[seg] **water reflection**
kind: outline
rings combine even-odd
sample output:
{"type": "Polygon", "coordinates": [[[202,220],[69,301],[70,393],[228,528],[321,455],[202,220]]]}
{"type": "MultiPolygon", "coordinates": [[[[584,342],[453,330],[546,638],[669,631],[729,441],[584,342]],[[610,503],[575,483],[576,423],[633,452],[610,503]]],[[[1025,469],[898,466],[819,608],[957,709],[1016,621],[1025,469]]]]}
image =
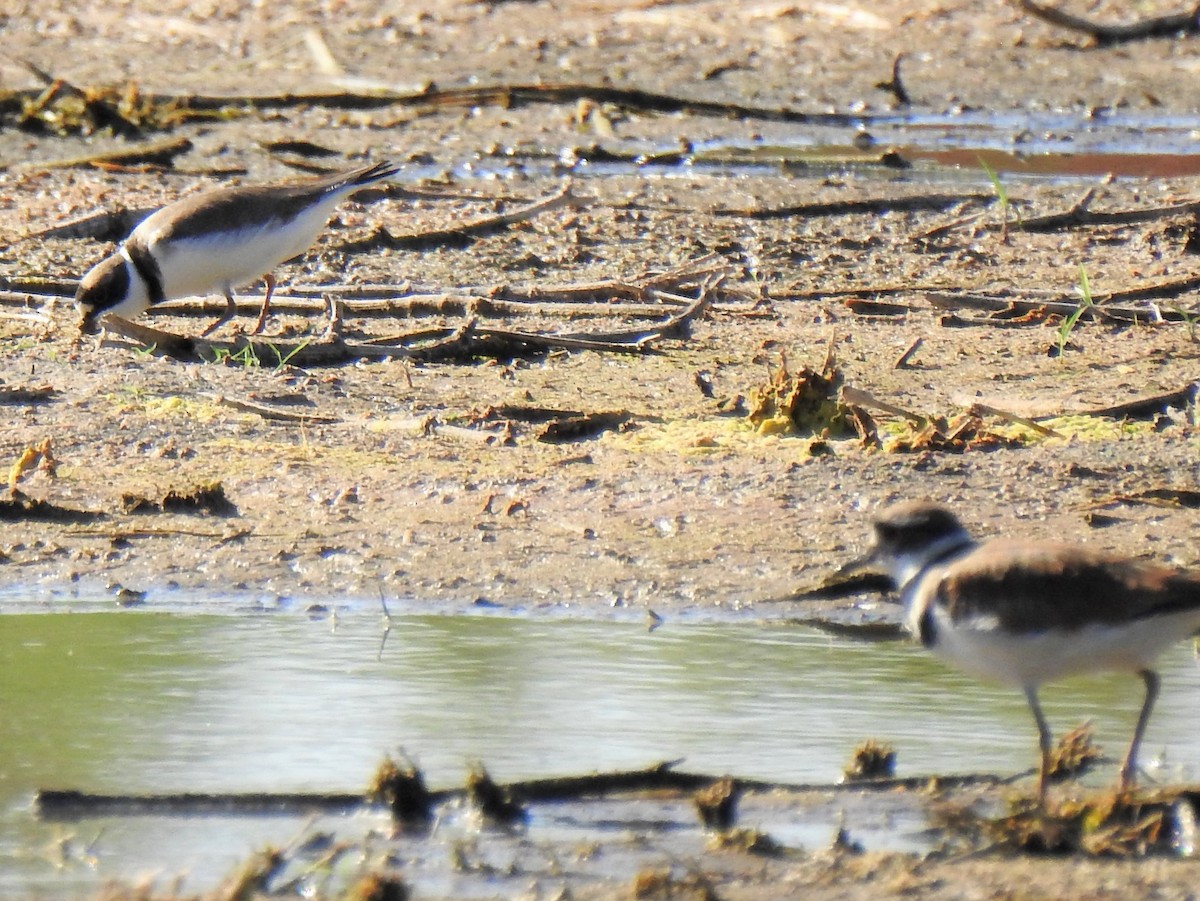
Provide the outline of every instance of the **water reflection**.
{"type": "MultiPolygon", "coordinates": [[[[361,790],[384,753],[403,747],[436,786],[460,783],[467,761],[481,759],[499,780],[632,767],[683,757],[686,769],[795,782],[834,782],[853,745],[871,735],[898,747],[900,773],[1024,770],[1034,764],[1034,726],[1020,693],[986,686],[949,672],[911,644],[861,644],[804,630],[748,624],[674,625],[648,633],[640,623],[529,620],[482,616],[397,618],[381,655],[379,617],[360,613],[335,623],[295,617],[161,616],[125,613],[0,617],[0,709],[6,738],[0,746],[0,874],[0,891],[48,891],[51,870],[38,851],[63,828],[33,821],[27,805],[36,786],[106,792],[361,790]]],[[[1164,665],[1164,691],[1146,740],[1147,762],[1165,748],[1172,778],[1195,777],[1200,767],[1200,724],[1191,712],[1200,689],[1200,672],[1183,644],[1164,665]]],[[[1137,679],[1116,675],[1084,679],[1044,691],[1046,712],[1058,732],[1089,717],[1115,757],[1127,740],[1141,695],[1137,679]]],[[[213,822],[201,826],[231,862],[268,840],[287,841],[297,824],[213,822]]],[[[145,851],[148,835],[164,868],[188,853],[158,823],[135,819],[107,824],[104,845],[145,851]]]]}

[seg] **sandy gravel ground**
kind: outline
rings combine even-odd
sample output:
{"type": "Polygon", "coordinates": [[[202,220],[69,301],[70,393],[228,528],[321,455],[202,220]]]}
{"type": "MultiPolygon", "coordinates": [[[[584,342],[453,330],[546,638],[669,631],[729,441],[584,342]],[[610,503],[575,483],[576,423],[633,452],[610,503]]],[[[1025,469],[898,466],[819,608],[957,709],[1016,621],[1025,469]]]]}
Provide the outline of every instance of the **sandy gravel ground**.
{"type": "MultiPolygon", "coordinates": [[[[11,464],[47,440],[55,463],[18,472],[0,540],[0,584],[6,609],[104,599],[126,587],[163,609],[224,597],[268,605],[388,598],[414,609],[461,609],[481,601],[524,609],[570,606],[592,616],[622,605],[673,615],[786,616],[803,606],[768,603],[815,584],[866,546],[868,511],[900,497],[928,497],[956,505],[979,532],[1065,537],[1194,567],[1198,441],[1192,405],[1137,419],[1055,419],[1055,439],[985,416],[983,428],[1003,435],[951,450],[864,448],[855,437],[763,434],[743,414],[784,360],[793,372],[834,360],[844,383],[903,409],[952,419],[977,402],[1023,417],[1079,412],[1184,389],[1194,381],[1200,348],[1186,323],[1080,322],[1061,357],[1055,356],[1061,317],[1039,313],[1018,321],[932,306],[930,291],[1071,300],[1083,267],[1097,295],[1195,276],[1191,213],[1002,236],[992,186],[977,171],[924,177],[875,166],[725,168],[705,165],[574,168],[574,202],[465,243],[351,253],[351,242],[449,227],[554,195],[568,173],[552,161],[607,150],[765,145],[796,133],[797,124],[579,103],[346,109],[317,102],[186,124],[169,133],[193,145],[173,166],[43,166],[165,136],[60,135],[9,126],[0,131],[0,286],[8,289],[0,317],[1,459],[11,464]],[[205,185],[298,178],[278,154],[280,141],[308,141],[334,153],[311,163],[336,167],[385,156],[405,164],[405,190],[377,191],[343,207],[312,253],[278,271],[281,292],[378,284],[492,291],[628,280],[717,255],[728,271],[718,299],[686,339],[664,340],[648,355],[566,352],[433,364],[361,361],[335,367],[276,365],[277,361],[182,362],[118,342],[78,341],[69,297],[80,274],[112,250],[111,238],[39,233],[96,212],[152,208],[205,185]],[[502,406],[622,414],[624,426],[564,444],[538,441],[539,425],[513,416],[507,441],[486,440],[502,406]],[[218,483],[237,515],[130,511],[131,506],[218,483]],[[30,516],[30,499],[90,517],[30,516]],[[762,215],[808,203],[830,204],[827,214],[762,215]],[[927,242],[914,239],[974,212],[983,215],[927,242]],[[904,202],[936,193],[959,198],[938,209],[904,202]],[[900,305],[889,312],[847,304],[850,297],[900,305]],[[923,342],[904,369],[894,361],[919,338],[923,342]],[[269,419],[246,405],[285,412],[269,419]]],[[[543,1],[496,3],[136,3],[109,10],[64,3],[18,4],[0,15],[6,50],[0,87],[37,87],[22,58],[78,87],[137,84],[145,91],[237,95],[545,83],[608,84],[747,106],[872,115],[895,111],[896,98],[877,87],[904,53],[903,79],[918,111],[1032,114],[1060,110],[1196,116],[1194,41],[1173,38],[1099,48],[1003,4],[904,1],[887,4],[543,1]]],[[[924,863],[877,860],[777,868],[721,888],[722,897],[772,897],[777,881],[808,897],[1194,897],[1194,863],[1016,859],[924,863]]],[[[1133,210],[1192,201],[1192,182],[1182,178],[1101,183],[1092,210],[1133,210]]],[[[346,304],[344,334],[354,340],[462,324],[462,314],[365,314],[346,304]]],[[[1023,218],[1070,209],[1084,184],[1012,180],[1007,192],[1023,218]]],[[[606,311],[583,317],[539,309],[502,327],[570,331],[629,326],[606,311]]],[[[282,343],[321,335],[320,315],[285,309],[268,323],[267,336],[282,343]]],[[[197,335],[204,320],[179,307],[143,321],[182,334],[197,335]]],[[[1126,16],[1124,4],[1098,3],[1074,11],[1101,19],[1126,16]]],[[[903,420],[874,410],[885,440],[903,432],[903,420]]],[[[1165,4],[1143,4],[1137,14],[1173,11],[1165,4]]]]}

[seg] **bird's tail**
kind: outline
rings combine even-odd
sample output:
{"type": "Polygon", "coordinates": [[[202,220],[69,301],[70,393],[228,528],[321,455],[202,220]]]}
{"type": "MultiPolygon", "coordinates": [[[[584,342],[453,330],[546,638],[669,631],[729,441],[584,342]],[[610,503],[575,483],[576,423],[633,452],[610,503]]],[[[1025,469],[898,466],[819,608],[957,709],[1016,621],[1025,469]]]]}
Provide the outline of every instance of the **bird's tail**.
{"type": "Polygon", "coordinates": [[[351,190],[386,179],[398,173],[401,169],[398,165],[390,161],[386,160],[330,177],[329,190],[351,190]]]}

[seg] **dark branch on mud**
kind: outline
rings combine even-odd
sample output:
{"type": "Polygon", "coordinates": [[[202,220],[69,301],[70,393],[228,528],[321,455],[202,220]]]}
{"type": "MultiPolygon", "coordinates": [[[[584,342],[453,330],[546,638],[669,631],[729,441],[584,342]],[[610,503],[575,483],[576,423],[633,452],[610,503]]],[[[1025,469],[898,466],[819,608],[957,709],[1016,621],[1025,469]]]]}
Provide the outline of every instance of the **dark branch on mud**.
{"type": "Polygon", "coordinates": [[[1120,43],[1163,37],[1170,38],[1200,33],[1200,6],[1189,12],[1155,17],[1123,25],[1107,25],[1067,13],[1055,7],[1046,6],[1029,0],[1017,0],[1017,5],[1026,12],[1053,25],[1088,35],[1095,41],[1097,46],[1109,46],[1120,43]]]}
{"type": "MultiPolygon", "coordinates": [[[[546,287],[467,287],[448,293],[434,293],[435,289],[403,285],[356,286],[308,288],[303,286],[293,287],[288,294],[273,294],[272,311],[313,316],[326,310],[326,304],[315,297],[334,297],[344,306],[346,314],[361,318],[418,318],[432,316],[467,316],[477,318],[506,318],[532,314],[565,318],[659,319],[673,304],[664,300],[653,302],[662,293],[650,291],[645,303],[615,302],[629,294],[629,286],[614,281],[546,287]]],[[[159,308],[163,313],[184,316],[208,316],[208,305],[188,302],[186,306],[164,305],[159,308]]],[[[4,292],[0,292],[0,306],[5,302],[4,292]]]]}
{"type": "Polygon", "coordinates": [[[325,414],[310,412],[295,412],[287,410],[283,410],[263,404],[231,398],[220,394],[212,394],[207,392],[203,395],[211,397],[216,404],[241,412],[250,413],[272,421],[302,424],[330,424],[342,421],[338,417],[325,414]]]}
{"type": "Polygon", "coordinates": [[[526,221],[540,214],[576,202],[570,192],[570,183],[566,182],[555,194],[515,210],[487,217],[450,228],[405,235],[393,235],[384,226],[365,239],[343,243],[337,249],[346,252],[363,252],[376,250],[382,247],[394,249],[425,250],[441,247],[461,248],[468,245],[476,238],[492,234],[517,223],[526,221]]]}
{"type": "MultiPolygon", "coordinates": [[[[1184,409],[1195,404],[1200,390],[1200,383],[1193,382],[1177,390],[1138,398],[1111,405],[1075,410],[1064,411],[1058,415],[1090,416],[1117,419],[1148,419],[1166,412],[1168,408],[1184,409]]],[[[1053,418],[1049,415],[1038,418],[1053,418]]]]}
{"type": "MultiPolygon", "coordinates": [[[[1174,321],[1184,321],[1197,313],[1179,309],[1161,310],[1155,307],[1139,307],[1116,304],[1118,300],[1149,299],[1165,299],[1194,290],[1200,283],[1200,278],[1193,277],[1180,282],[1129,292],[1114,292],[1103,295],[1093,295],[1093,304],[1087,307],[1079,317],[1083,320],[1104,320],[1122,324],[1174,321]]],[[[977,309],[1006,315],[1043,314],[1070,316],[1079,309],[1079,301],[1070,299],[1026,297],[1022,298],[981,295],[967,291],[957,292],[943,290],[925,292],[926,299],[935,307],[946,309],[977,309]]],[[[1017,321],[993,318],[961,322],[955,324],[980,325],[1035,325],[1039,322],[1033,319],[1017,321]]]]}
{"type": "Polygon", "coordinates": [[[270,96],[175,96],[173,101],[194,109],[221,109],[239,104],[265,109],[324,107],[343,109],[376,109],[390,106],[428,108],[445,107],[499,107],[505,109],[528,106],[536,103],[573,104],[584,101],[602,104],[609,103],[650,113],[687,113],[735,119],[762,119],[812,125],[851,127],[863,121],[864,116],[838,113],[804,113],[780,107],[751,107],[741,103],[701,100],[633,88],[615,88],[609,85],[581,84],[501,84],[419,91],[402,94],[339,92],[335,94],[286,94],[270,96]]]}
{"type": "Polygon", "coordinates": [[[105,518],[105,514],[101,512],[75,509],[30,497],[14,487],[9,490],[7,497],[0,499],[0,522],[44,522],[66,524],[83,524],[92,523],[105,518]]]}
{"type": "MultiPolygon", "coordinates": [[[[372,797],[372,793],[208,793],[98,794],[75,790],[40,789],[35,796],[35,809],[42,820],[67,821],[100,816],[183,815],[293,815],[299,812],[350,812],[360,808],[384,806],[386,800],[372,797]]],[[[723,777],[677,771],[677,761],[656,764],[645,769],[521,781],[498,786],[517,802],[534,802],[578,800],[615,794],[649,791],[692,792],[718,783],[723,777]]],[[[990,774],[968,774],[942,777],[923,776],[858,780],[851,783],[794,784],[748,779],[733,780],[742,789],[753,791],[833,792],[874,790],[879,791],[927,791],[932,780],[941,788],[1001,784],[1013,778],[990,774]]],[[[432,805],[465,798],[467,788],[428,790],[425,795],[432,805]]]]}
{"type": "Polygon", "coordinates": [[[105,152],[27,164],[21,168],[41,170],[78,168],[85,166],[110,169],[128,166],[156,166],[168,168],[173,166],[175,158],[193,150],[193,143],[187,138],[174,138],[139,144],[105,152]]]}
{"type": "Polygon", "coordinates": [[[886,213],[893,211],[939,211],[967,203],[991,204],[995,202],[995,196],[990,194],[948,195],[935,194],[903,197],[868,198],[843,201],[808,203],[776,208],[736,210],[732,209],[712,211],[716,216],[749,218],[759,220],[767,220],[796,217],[811,218],[831,216],[886,213]]]}
{"type": "Polygon", "coordinates": [[[1155,487],[1132,493],[1115,494],[1109,501],[1104,502],[1101,506],[1110,506],[1114,504],[1133,505],[1142,504],[1170,508],[1200,509],[1200,492],[1192,489],[1171,487],[1155,487]]]}
{"type": "MultiPolygon", "coordinates": [[[[1043,233],[1088,227],[1129,225],[1200,213],[1200,203],[1189,202],[1146,208],[1096,212],[1090,208],[1099,190],[1093,186],[1083,193],[1068,209],[1035,217],[1024,217],[1014,225],[1017,230],[1032,233],[1043,233]]],[[[933,227],[914,236],[913,240],[919,243],[929,243],[957,229],[976,223],[982,214],[974,213],[933,227]]],[[[918,203],[925,198],[912,198],[917,202],[911,206],[893,206],[892,209],[920,209],[941,208],[932,203],[918,203]]],[[[965,202],[993,202],[995,197],[983,195],[969,195],[961,198],[965,202]]],[[[985,225],[986,229],[1005,230],[1005,225],[985,225]]],[[[830,215],[818,209],[814,215],[830,215]]]]}
{"type": "Polygon", "coordinates": [[[1081,227],[1123,225],[1140,223],[1189,214],[1196,214],[1200,209],[1200,203],[1193,202],[1138,209],[1097,212],[1090,210],[1090,204],[1095,196],[1095,188],[1088,191],[1073,205],[1067,210],[1042,216],[1023,219],[1017,226],[1020,231],[1042,233],[1081,227]]]}
{"type": "MultiPolygon", "coordinates": [[[[816,126],[851,128],[890,117],[884,114],[809,113],[782,107],[758,107],[738,103],[689,98],[639,89],[587,84],[506,84],[403,92],[375,91],[365,92],[295,93],[252,95],[140,94],[136,98],[146,111],[138,120],[117,111],[119,89],[70,89],[87,98],[89,112],[93,113],[91,128],[110,126],[124,135],[153,128],[167,129],[197,118],[211,122],[215,113],[229,114],[267,110],[321,108],[347,110],[372,110],[399,107],[422,109],[488,107],[513,108],[538,104],[569,105],[588,100],[599,105],[611,104],[632,110],[664,114],[687,113],[700,116],[784,122],[816,126]]],[[[0,92],[0,120],[9,119],[22,128],[36,127],[38,114],[48,107],[67,84],[55,79],[49,88],[0,92]]]]}
{"type": "Polygon", "coordinates": [[[48,385],[43,386],[31,387],[0,385],[0,405],[34,405],[47,402],[53,399],[59,394],[59,390],[48,385]]]}
{"type": "Polygon", "coordinates": [[[422,362],[468,361],[481,358],[510,359],[514,357],[535,356],[552,350],[650,353],[658,342],[670,339],[687,340],[692,321],[703,314],[712,301],[725,276],[709,276],[697,289],[696,298],[678,298],[688,303],[686,307],[657,323],[641,329],[582,333],[545,333],[478,327],[474,318],[455,328],[431,329],[390,338],[353,342],[332,334],[319,341],[274,341],[243,336],[231,341],[188,337],[112,316],[103,320],[106,331],[128,339],[154,353],[187,361],[214,361],[231,359],[253,364],[286,364],[301,367],[338,365],[361,359],[404,359],[422,362]]]}
{"type": "Polygon", "coordinates": [[[897,103],[903,106],[911,106],[911,98],[904,85],[901,76],[901,64],[905,55],[901,53],[894,58],[890,80],[876,83],[875,87],[890,93],[896,98],[897,103]]]}

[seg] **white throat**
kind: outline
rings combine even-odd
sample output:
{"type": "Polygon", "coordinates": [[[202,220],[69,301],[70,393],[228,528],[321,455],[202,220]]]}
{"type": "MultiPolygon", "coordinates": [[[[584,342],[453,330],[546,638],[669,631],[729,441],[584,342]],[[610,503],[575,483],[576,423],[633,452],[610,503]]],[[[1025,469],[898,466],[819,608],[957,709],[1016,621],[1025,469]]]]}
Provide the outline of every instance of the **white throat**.
{"type": "Polygon", "coordinates": [[[122,301],[103,311],[128,319],[134,318],[147,310],[151,304],[148,285],[138,269],[125,245],[121,244],[116,254],[121,257],[129,276],[129,284],[126,295],[122,301]]]}
{"type": "Polygon", "coordinates": [[[907,552],[894,555],[889,564],[890,574],[907,605],[916,582],[932,564],[948,562],[969,552],[976,547],[976,543],[965,530],[957,533],[951,533],[922,547],[919,551],[907,552]]]}

